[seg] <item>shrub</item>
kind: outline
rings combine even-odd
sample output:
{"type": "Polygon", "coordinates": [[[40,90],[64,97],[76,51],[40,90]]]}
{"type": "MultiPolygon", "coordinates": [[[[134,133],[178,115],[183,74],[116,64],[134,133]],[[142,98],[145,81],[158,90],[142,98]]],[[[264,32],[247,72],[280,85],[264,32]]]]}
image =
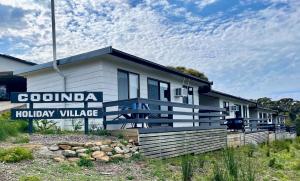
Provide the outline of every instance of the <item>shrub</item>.
{"type": "Polygon", "coordinates": [[[182,157],[181,165],[182,169],[182,173],[183,181],[191,181],[193,176],[193,168],[192,157],[191,159],[190,155],[186,155],[182,157]]]}
{"type": "Polygon", "coordinates": [[[227,181],[227,180],[220,167],[218,164],[215,164],[213,172],[213,179],[211,180],[216,181],[227,181]]]}
{"type": "MultiPolygon", "coordinates": [[[[137,154],[133,154],[131,158],[131,160],[137,161],[141,161],[145,159],[142,154],[138,153],[137,154]]],[[[114,151],[114,150],[113,149],[113,151],[114,151]]]]}
{"type": "Polygon", "coordinates": [[[233,148],[228,148],[230,149],[226,149],[223,154],[224,156],[224,160],[225,166],[231,176],[236,180],[237,180],[238,176],[238,164],[236,159],[235,158],[235,153],[233,148]]]}
{"type": "Polygon", "coordinates": [[[133,176],[127,176],[127,178],[126,176],[127,180],[134,180],[135,177],[133,176]]]}
{"type": "Polygon", "coordinates": [[[120,139],[124,139],[124,134],[120,133],[118,133],[117,138],[120,139]]]}
{"type": "Polygon", "coordinates": [[[122,157],[113,157],[115,158],[111,158],[109,162],[113,163],[117,163],[122,162],[126,159],[122,157]]]}
{"type": "Polygon", "coordinates": [[[270,157],[271,152],[270,154],[270,148],[268,146],[267,149],[266,156],[269,157],[270,157]]]}
{"type": "Polygon", "coordinates": [[[128,145],[128,141],[124,140],[121,140],[120,143],[126,146],[128,145]]]}
{"type": "Polygon", "coordinates": [[[21,181],[41,181],[41,179],[39,177],[35,176],[23,176],[18,180],[21,181]]]}
{"type": "Polygon", "coordinates": [[[283,169],[283,165],[282,165],[278,163],[277,162],[276,158],[273,158],[269,160],[268,166],[272,168],[281,169],[283,169]]]}
{"type": "Polygon", "coordinates": [[[253,157],[254,151],[255,153],[256,146],[253,144],[252,144],[245,146],[246,148],[246,153],[248,157],[253,157]]]}
{"type": "Polygon", "coordinates": [[[21,120],[11,120],[10,116],[10,112],[5,112],[0,115],[0,141],[4,141],[5,140],[9,137],[12,136],[16,136],[20,133],[26,131],[28,125],[27,121],[21,120]]]}
{"type": "Polygon", "coordinates": [[[25,148],[20,147],[16,147],[14,148],[4,149],[0,149],[0,161],[6,162],[9,163],[20,162],[18,161],[33,159],[33,156],[31,151],[25,148]]]}
{"type": "Polygon", "coordinates": [[[272,141],[272,145],[271,143],[270,146],[275,152],[279,152],[285,150],[287,150],[289,153],[290,149],[290,143],[291,145],[290,141],[281,140],[277,140],[273,142],[272,141]]]}
{"type": "Polygon", "coordinates": [[[79,161],[77,163],[78,166],[83,167],[83,166],[86,167],[93,167],[94,165],[92,161],[91,160],[84,157],[81,157],[79,161]]]}
{"type": "Polygon", "coordinates": [[[37,129],[37,131],[43,134],[50,134],[55,133],[56,129],[56,125],[57,123],[51,120],[35,120],[35,125],[37,129]]]}
{"type": "Polygon", "coordinates": [[[101,129],[103,128],[99,128],[95,130],[90,130],[90,133],[94,135],[103,136],[111,136],[111,134],[109,130],[101,129]]]}

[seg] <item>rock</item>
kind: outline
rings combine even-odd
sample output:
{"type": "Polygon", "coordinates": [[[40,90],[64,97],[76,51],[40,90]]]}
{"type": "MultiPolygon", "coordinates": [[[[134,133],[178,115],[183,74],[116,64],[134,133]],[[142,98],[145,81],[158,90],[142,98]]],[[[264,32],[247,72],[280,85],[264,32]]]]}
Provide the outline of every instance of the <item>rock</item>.
{"type": "Polygon", "coordinates": [[[99,146],[95,146],[90,149],[93,151],[100,151],[100,147],[99,146]]]}
{"type": "Polygon", "coordinates": [[[86,142],[88,143],[85,143],[84,147],[93,147],[94,145],[94,143],[90,142],[86,142]]]}
{"type": "Polygon", "coordinates": [[[62,152],[64,151],[60,150],[56,150],[58,151],[53,151],[53,155],[56,157],[63,157],[62,152]]]}
{"type": "Polygon", "coordinates": [[[123,150],[119,147],[118,146],[113,149],[117,152],[115,153],[122,154],[124,153],[124,150],[123,150]]]}
{"type": "Polygon", "coordinates": [[[98,159],[101,157],[106,156],[105,152],[101,151],[96,151],[92,153],[92,157],[98,159]]]}
{"type": "Polygon", "coordinates": [[[102,141],[97,141],[99,142],[95,142],[96,147],[97,146],[99,146],[103,145],[102,141]]]}
{"type": "Polygon", "coordinates": [[[123,147],[123,153],[125,153],[125,154],[130,152],[130,149],[126,147],[123,147]]]}
{"type": "Polygon", "coordinates": [[[55,151],[59,150],[59,147],[57,145],[53,145],[48,148],[50,151],[55,151]]]}
{"type": "Polygon", "coordinates": [[[112,140],[108,139],[104,140],[102,142],[103,145],[110,145],[112,142],[112,140]]]}
{"type": "Polygon", "coordinates": [[[110,152],[114,149],[107,145],[103,145],[101,146],[100,147],[101,151],[108,152],[110,152]]]}
{"type": "Polygon", "coordinates": [[[72,147],[70,145],[62,144],[63,145],[58,145],[60,149],[66,150],[70,150],[72,147]]]}
{"type": "Polygon", "coordinates": [[[124,155],[122,154],[118,154],[111,156],[111,158],[124,158],[124,155]]]}
{"type": "Polygon", "coordinates": [[[108,156],[112,156],[114,154],[112,152],[108,152],[106,153],[108,156]]]}
{"type": "Polygon", "coordinates": [[[134,143],[134,139],[129,139],[128,142],[133,144],[134,143]]]}
{"type": "Polygon", "coordinates": [[[68,157],[75,157],[76,156],[76,152],[72,150],[65,150],[61,153],[65,156],[68,157]]]}
{"type": "Polygon", "coordinates": [[[89,149],[82,148],[84,149],[80,149],[76,150],[76,153],[84,153],[89,149]]]}
{"type": "Polygon", "coordinates": [[[90,156],[88,154],[84,153],[80,153],[79,152],[78,157],[82,158],[83,157],[88,158],[90,156]]]}
{"type": "Polygon", "coordinates": [[[113,143],[112,142],[111,147],[116,147],[117,145],[117,143],[113,143]]]}
{"type": "Polygon", "coordinates": [[[130,153],[126,153],[128,154],[124,154],[124,158],[128,159],[128,158],[132,157],[132,154],[130,153]]]}
{"type": "Polygon", "coordinates": [[[74,157],[70,157],[66,159],[71,162],[76,162],[80,160],[80,158],[74,157]]]}
{"type": "Polygon", "coordinates": [[[66,160],[62,157],[54,157],[53,160],[57,162],[62,162],[66,160]]]}
{"type": "Polygon", "coordinates": [[[68,145],[72,147],[80,147],[84,146],[84,143],[74,142],[61,142],[57,144],[60,145],[68,145]]]}
{"type": "Polygon", "coordinates": [[[47,148],[49,147],[44,146],[42,147],[38,150],[38,154],[44,156],[42,157],[51,158],[56,155],[51,151],[47,148]]]}
{"type": "Polygon", "coordinates": [[[84,147],[72,147],[72,150],[75,150],[84,149],[84,147]]]}
{"type": "Polygon", "coordinates": [[[110,157],[105,155],[105,156],[98,158],[97,159],[97,160],[105,162],[108,162],[110,159],[110,157]]]}
{"type": "Polygon", "coordinates": [[[138,147],[134,147],[136,146],[129,148],[131,152],[136,152],[138,149],[138,147]]]}

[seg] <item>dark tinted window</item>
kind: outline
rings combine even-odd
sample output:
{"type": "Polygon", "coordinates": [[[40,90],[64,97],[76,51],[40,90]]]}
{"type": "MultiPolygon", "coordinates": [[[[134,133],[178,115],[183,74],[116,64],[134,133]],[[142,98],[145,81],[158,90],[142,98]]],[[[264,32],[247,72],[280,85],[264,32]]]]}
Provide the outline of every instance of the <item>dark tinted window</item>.
{"type": "Polygon", "coordinates": [[[128,75],[127,73],[122,71],[118,71],[118,99],[121,100],[128,99],[129,97],[129,82],[128,75]]]}

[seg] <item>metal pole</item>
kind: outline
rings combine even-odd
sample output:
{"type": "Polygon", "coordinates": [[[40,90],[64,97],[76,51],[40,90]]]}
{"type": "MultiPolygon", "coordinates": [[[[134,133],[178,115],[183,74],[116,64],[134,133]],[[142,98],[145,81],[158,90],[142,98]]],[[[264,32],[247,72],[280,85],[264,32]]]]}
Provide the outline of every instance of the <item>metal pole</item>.
{"type": "MultiPolygon", "coordinates": [[[[33,120],[31,117],[29,120],[28,131],[30,135],[33,134],[33,120]]],[[[29,103],[29,109],[33,109],[33,103],[29,103]]]]}

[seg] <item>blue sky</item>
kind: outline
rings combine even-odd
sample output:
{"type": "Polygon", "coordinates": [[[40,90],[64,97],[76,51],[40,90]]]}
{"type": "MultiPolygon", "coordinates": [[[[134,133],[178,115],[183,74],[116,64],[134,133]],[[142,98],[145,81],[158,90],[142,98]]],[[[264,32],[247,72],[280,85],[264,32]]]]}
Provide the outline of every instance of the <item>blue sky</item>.
{"type": "MultiPolygon", "coordinates": [[[[176,0],[172,1],[156,0],[58,0],[56,5],[58,56],[60,58],[105,47],[111,45],[116,48],[164,65],[183,66],[197,69],[205,73],[214,83],[213,88],[222,91],[247,98],[270,97],[274,99],[290,97],[300,100],[300,0],[176,0]]],[[[11,55],[39,63],[50,61],[52,56],[51,37],[50,1],[28,0],[0,0],[0,53],[11,55]]]]}

